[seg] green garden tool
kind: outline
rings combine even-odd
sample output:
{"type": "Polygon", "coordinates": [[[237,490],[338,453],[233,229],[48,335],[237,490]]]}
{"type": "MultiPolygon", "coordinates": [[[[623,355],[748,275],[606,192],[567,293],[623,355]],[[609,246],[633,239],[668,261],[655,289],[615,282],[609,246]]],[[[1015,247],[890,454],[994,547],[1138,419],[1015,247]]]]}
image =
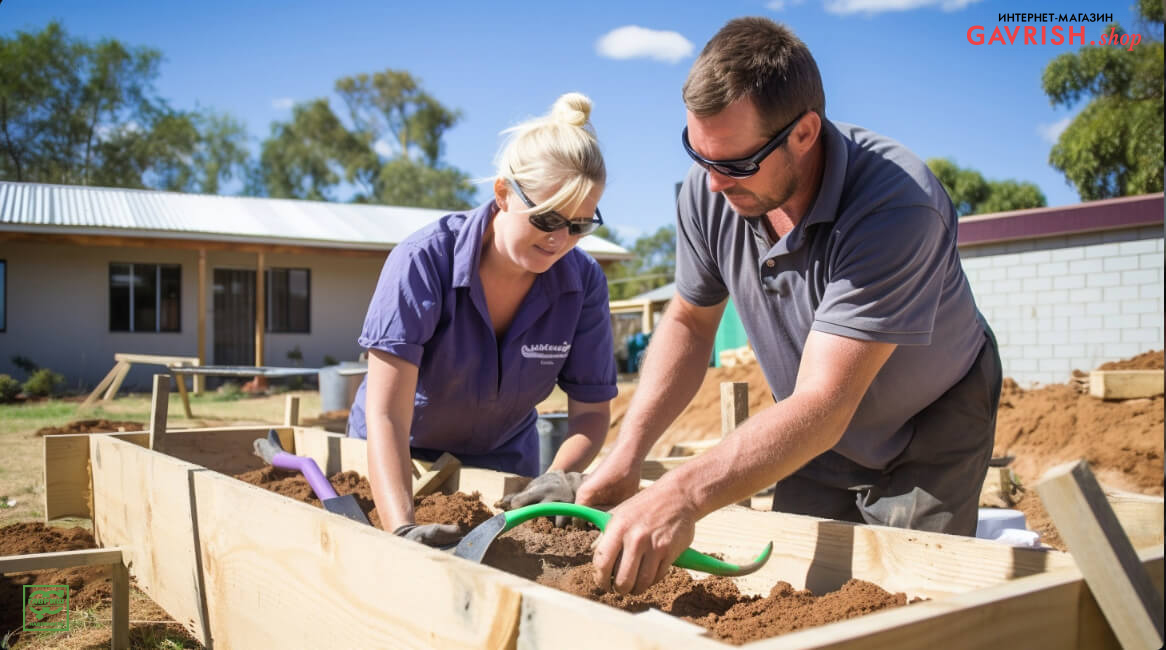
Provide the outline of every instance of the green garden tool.
{"type": "MultiPolygon", "coordinates": [[[[476,527],[465,536],[453,551],[455,555],[479,564],[490,545],[499,535],[521,523],[540,516],[568,516],[583,519],[603,530],[611,517],[609,513],[585,506],[569,503],[552,502],[535,504],[508,511],[495,516],[476,527]]],[[[761,568],[769,559],[773,545],[771,541],[752,563],[744,565],[731,564],[688,548],[672,563],[676,566],[721,576],[743,576],[754,572],[761,568]]]]}

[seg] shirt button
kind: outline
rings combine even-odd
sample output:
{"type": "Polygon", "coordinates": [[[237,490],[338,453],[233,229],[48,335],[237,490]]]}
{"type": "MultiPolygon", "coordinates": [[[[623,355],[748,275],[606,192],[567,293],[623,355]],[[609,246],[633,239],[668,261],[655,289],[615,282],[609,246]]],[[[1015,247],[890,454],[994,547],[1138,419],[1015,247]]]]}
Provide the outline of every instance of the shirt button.
{"type": "Polygon", "coordinates": [[[767,267],[772,268],[775,266],[775,262],[773,259],[769,259],[765,263],[767,267]]]}

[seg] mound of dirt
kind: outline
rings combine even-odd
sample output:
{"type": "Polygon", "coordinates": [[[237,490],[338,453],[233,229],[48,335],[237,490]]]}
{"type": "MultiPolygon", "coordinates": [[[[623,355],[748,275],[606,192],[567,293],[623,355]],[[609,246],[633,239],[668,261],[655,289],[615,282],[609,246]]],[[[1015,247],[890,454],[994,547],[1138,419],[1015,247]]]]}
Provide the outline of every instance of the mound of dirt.
{"type": "Polygon", "coordinates": [[[88,419],[75,421],[60,427],[45,427],[38,429],[34,434],[38,436],[68,434],[93,433],[117,433],[121,427],[126,431],[140,431],[145,430],[145,423],[130,421],[113,421],[105,419],[88,419]]]}
{"type": "MultiPolygon", "coordinates": [[[[22,628],[23,622],[23,585],[69,585],[69,609],[75,612],[111,600],[112,592],[108,569],[102,565],[66,569],[46,570],[0,576],[0,638],[8,631],[22,628]]],[[[10,525],[0,529],[0,556],[79,550],[95,548],[96,544],[91,534],[80,527],[67,528],[49,527],[39,523],[29,522],[10,525]]]]}
{"type": "MultiPolygon", "coordinates": [[[[725,382],[746,382],[748,386],[749,413],[755,413],[773,404],[774,400],[758,363],[754,361],[733,367],[709,368],[700,388],[693,399],[650,450],[649,457],[666,456],[673,445],[679,442],[717,438],[721,437],[720,402],[720,383],[725,382]]],[[[611,422],[605,444],[605,448],[610,446],[615,440],[632,397],[634,390],[621,391],[611,404],[611,422]]]]}
{"type": "Polygon", "coordinates": [[[1129,359],[1118,361],[1104,363],[1096,369],[1100,370],[1163,370],[1166,366],[1166,359],[1164,359],[1164,351],[1149,351],[1129,359]]]}
{"type": "Polygon", "coordinates": [[[1024,485],[1033,486],[1047,469],[1058,464],[1082,458],[1086,459],[1100,482],[1114,488],[1156,495],[1163,494],[1163,447],[1164,401],[1162,397],[1120,401],[1105,401],[1081,394],[1069,385],[1059,384],[1028,390],[1021,389],[1014,381],[1005,380],[997,417],[995,455],[1016,457],[1010,466],[1018,475],[1024,485]]]}

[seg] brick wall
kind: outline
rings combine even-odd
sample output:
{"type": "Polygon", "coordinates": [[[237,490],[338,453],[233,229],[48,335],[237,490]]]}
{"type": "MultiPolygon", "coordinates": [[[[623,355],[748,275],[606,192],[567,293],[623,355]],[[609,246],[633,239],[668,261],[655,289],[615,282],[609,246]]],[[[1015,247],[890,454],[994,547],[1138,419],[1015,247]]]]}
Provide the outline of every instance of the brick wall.
{"type": "Polygon", "coordinates": [[[1104,362],[1130,357],[1150,349],[1163,349],[1163,294],[1164,252],[1163,225],[1157,225],[984,244],[961,244],[961,258],[979,307],[997,334],[1005,373],[1023,386],[1065,382],[1073,369],[1089,370],[1104,362]]]}

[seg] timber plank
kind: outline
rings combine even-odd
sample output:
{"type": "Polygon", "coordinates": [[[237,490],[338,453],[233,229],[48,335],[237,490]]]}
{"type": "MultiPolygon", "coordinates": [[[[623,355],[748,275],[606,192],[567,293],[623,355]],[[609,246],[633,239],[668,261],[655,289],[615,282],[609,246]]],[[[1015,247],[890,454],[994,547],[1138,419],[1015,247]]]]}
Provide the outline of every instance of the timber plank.
{"type": "Polygon", "coordinates": [[[1162,596],[1155,588],[1085,461],[1077,461],[1052,468],[1046,473],[1037,487],[1044,504],[1117,637],[1125,648],[1161,648],[1163,643],[1165,622],[1162,596]]]}
{"type": "Polygon", "coordinates": [[[1164,372],[1160,370],[1115,370],[1113,371],[1091,371],[1090,376],[1090,394],[1095,397],[1103,399],[1129,399],[1146,398],[1164,394],[1164,372]]]}
{"type": "Polygon", "coordinates": [[[194,537],[195,525],[190,484],[191,474],[210,472],[197,465],[157,453],[107,435],[89,436],[93,491],[93,531],[99,546],[122,546],[126,563],[141,589],[200,641],[206,644],[206,620],[201,606],[203,592],[194,537]]]}

